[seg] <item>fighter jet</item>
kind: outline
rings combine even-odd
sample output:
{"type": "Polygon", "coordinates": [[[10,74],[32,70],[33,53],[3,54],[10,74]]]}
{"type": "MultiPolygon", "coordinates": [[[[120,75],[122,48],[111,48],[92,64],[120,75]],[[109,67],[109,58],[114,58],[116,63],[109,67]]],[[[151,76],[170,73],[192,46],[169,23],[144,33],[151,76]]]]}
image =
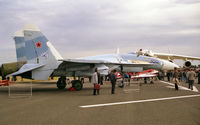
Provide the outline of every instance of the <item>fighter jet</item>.
{"type": "MultiPolygon", "coordinates": [[[[138,56],[139,55],[133,53],[123,54],[116,53],[114,54],[109,54],[93,56],[86,57],[73,59],[64,59],[49,41],[42,33],[36,25],[32,24],[27,24],[29,25],[25,25],[24,29],[15,33],[15,37],[14,38],[16,45],[17,60],[22,62],[23,66],[20,67],[20,69],[13,73],[7,75],[7,77],[12,76],[21,76],[24,78],[36,79],[41,80],[46,80],[50,76],[56,76],[60,77],[56,84],[59,89],[64,89],[66,86],[66,77],[70,76],[77,77],[87,77],[91,76],[95,68],[97,68],[101,75],[107,75],[112,69],[117,69],[123,72],[140,72],[147,69],[166,70],[171,70],[175,67],[180,67],[172,62],[161,59],[142,55],[138,56]]],[[[77,90],[81,90],[83,86],[80,80],[73,79],[72,86],[77,90]]]]}

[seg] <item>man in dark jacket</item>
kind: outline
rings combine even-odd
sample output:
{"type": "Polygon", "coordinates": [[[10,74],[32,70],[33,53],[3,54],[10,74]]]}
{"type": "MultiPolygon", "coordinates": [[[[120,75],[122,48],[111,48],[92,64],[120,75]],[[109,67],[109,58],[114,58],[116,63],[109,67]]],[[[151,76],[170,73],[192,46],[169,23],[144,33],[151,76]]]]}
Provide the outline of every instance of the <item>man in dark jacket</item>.
{"type": "Polygon", "coordinates": [[[115,92],[116,78],[116,70],[113,70],[111,74],[110,75],[110,80],[112,85],[111,94],[114,94],[115,92]]]}
{"type": "MultiPolygon", "coordinates": [[[[97,72],[98,79],[98,83],[100,86],[101,82],[101,76],[99,72],[97,72]]],[[[100,92],[99,94],[99,89],[97,89],[97,93],[99,96],[100,92]]]]}
{"type": "Polygon", "coordinates": [[[170,69],[168,72],[167,70],[167,78],[170,83],[171,72],[170,69]]]}

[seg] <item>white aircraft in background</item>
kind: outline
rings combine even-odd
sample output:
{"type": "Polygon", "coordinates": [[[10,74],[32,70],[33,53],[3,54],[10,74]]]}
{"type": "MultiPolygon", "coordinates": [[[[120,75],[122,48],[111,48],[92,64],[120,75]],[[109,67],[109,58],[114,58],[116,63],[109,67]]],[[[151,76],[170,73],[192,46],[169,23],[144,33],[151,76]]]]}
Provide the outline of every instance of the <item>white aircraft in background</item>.
{"type": "Polygon", "coordinates": [[[186,67],[190,67],[192,65],[191,61],[195,60],[200,61],[200,57],[187,56],[183,55],[172,54],[166,53],[159,53],[153,52],[150,50],[143,50],[141,48],[139,52],[135,52],[136,54],[141,53],[139,54],[144,55],[146,56],[158,58],[170,61],[171,62],[176,59],[185,61],[184,66],[186,67]]]}
{"type": "MultiPolygon", "coordinates": [[[[167,70],[171,70],[175,67],[179,68],[179,66],[169,61],[153,57],[146,56],[142,55],[138,56],[139,55],[133,53],[123,54],[122,55],[118,54],[109,54],[93,56],[81,58],[71,59],[63,59],[62,57],[54,47],[42,33],[37,26],[32,24],[25,25],[24,29],[16,32],[14,38],[16,46],[16,50],[17,58],[18,62],[25,62],[21,68],[6,76],[20,76],[24,78],[36,79],[41,80],[46,80],[50,76],[58,76],[60,77],[56,84],[59,89],[64,89],[66,86],[66,76],[72,76],[75,78],[78,76],[83,77],[87,76],[91,76],[96,67],[101,74],[106,75],[113,69],[117,69],[123,72],[141,72],[146,69],[167,70]]],[[[72,86],[77,90],[82,89],[82,84],[80,80],[72,80],[72,86]]]]}

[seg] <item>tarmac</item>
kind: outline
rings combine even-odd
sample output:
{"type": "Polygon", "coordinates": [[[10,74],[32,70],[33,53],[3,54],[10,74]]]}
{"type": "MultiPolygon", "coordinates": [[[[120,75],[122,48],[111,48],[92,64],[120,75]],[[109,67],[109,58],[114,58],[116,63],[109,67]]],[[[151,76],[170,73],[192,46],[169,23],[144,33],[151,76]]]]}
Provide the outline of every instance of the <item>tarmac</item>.
{"type": "MultiPolygon", "coordinates": [[[[29,90],[30,86],[28,86],[24,83],[16,83],[10,86],[10,96],[8,96],[8,86],[0,86],[0,125],[200,125],[200,93],[188,90],[181,89],[177,91],[171,86],[160,81],[157,81],[153,84],[148,83],[144,85],[143,81],[131,81],[130,87],[129,84],[123,88],[116,87],[115,94],[111,94],[111,84],[105,81],[100,90],[100,95],[92,95],[93,91],[93,85],[89,82],[84,83],[84,88],[80,91],[69,91],[70,84],[65,90],[58,90],[54,81],[46,81],[44,82],[32,83],[32,97],[29,90]],[[15,88],[24,86],[28,90],[21,95],[15,95],[17,92],[15,88]]],[[[200,91],[200,84],[195,84],[196,88],[200,91]]],[[[180,85],[187,87],[187,83],[183,83],[180,85]]]]}

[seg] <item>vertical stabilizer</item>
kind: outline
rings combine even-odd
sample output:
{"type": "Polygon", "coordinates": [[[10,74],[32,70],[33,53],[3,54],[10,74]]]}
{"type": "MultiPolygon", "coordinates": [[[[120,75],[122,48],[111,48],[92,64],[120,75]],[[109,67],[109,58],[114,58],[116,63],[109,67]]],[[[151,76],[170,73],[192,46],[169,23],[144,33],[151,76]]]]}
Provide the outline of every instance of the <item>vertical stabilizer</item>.
{"type": "Polygon", "coordinates": [[[14,33],[14,38],[13,39],[15,40],[16,52],[17,62],[26,62],[25,46],[24,35],[24,34],[23,30],[20,30],[14,33]]]}
{"type": "Polygon", "coordinates": [[[60,55],[48,40],[42,33],[36,25],[32,24],[27,24],[29,25],[25,25],[24,30],[24,35],[25,47],[27,62],[29,64],[33,64],[44,65],[43,67],[36,69],[32,71],[32,77],[33,79],[37,79],[44,80],[48,78],[54,70],[55,69],[58,67],[59,63],[58,64],[58,59],[62,59],[62,57],[60,55]]]}

